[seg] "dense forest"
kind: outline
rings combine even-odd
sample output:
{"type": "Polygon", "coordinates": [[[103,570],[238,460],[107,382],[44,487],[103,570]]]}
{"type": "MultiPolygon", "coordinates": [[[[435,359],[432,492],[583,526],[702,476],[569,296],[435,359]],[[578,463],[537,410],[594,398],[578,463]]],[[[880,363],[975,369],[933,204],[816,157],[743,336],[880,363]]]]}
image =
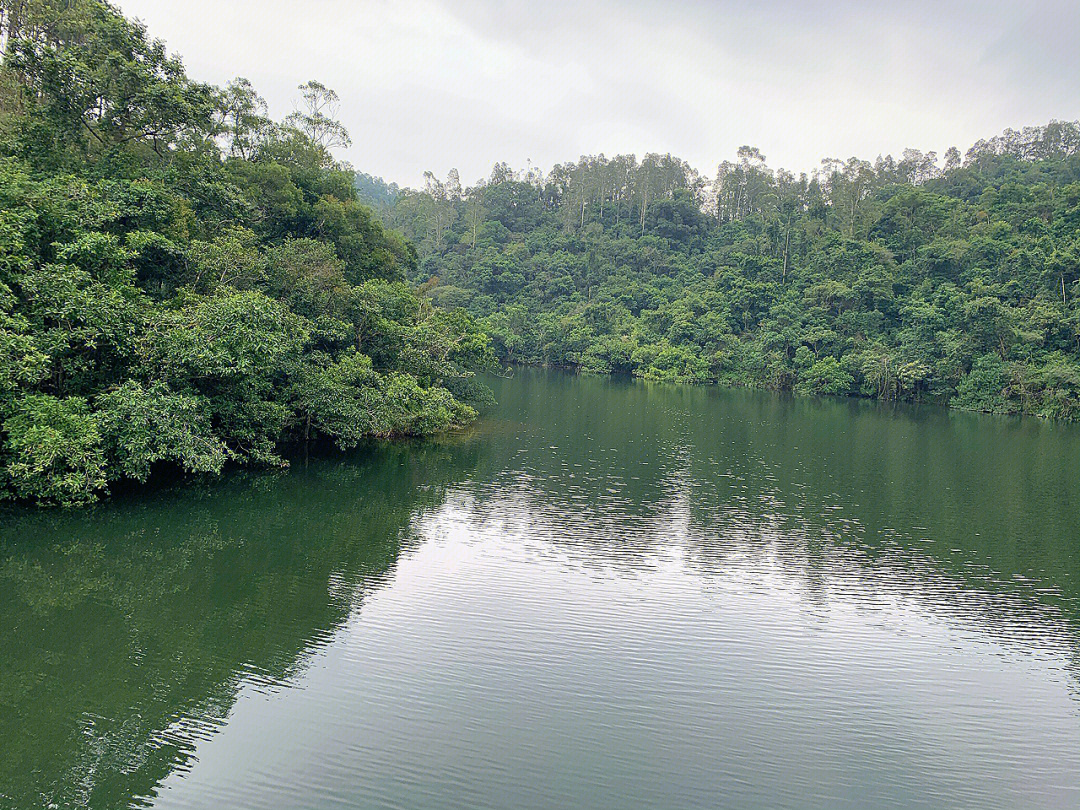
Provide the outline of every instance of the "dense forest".
{"type": "Polygon", "coordinates": [[[438,305],[463,307],[479,318],[504,360],[574,367],[593,372],[628,372],[648,379],[718,383],[814,393],[935,402],[975,410],[1076,419],[1080,410],[1080,125],[1056,122],[978,142],[962,157],[956,147],[939,156],[907,149],[901,159],[826,161],[811,175],[770,170],[759,150],[745,146],[708,181],[686,163],[668,155],[589,157],[542,172],[518,173],[499,163],[488,180],[464,189],[456,172],[443,182],[428,173],[424,191],[403,191],[363,174],[356,186],[388,222],[422,247],[415,278],[438,305]]]}
{"type": "Polygon", "coordinates": [[[282,451],[292,442],[321,441],[349,449],[368,436],[423,435],[469,422],[484,394],[471,372],[493,361],[490,343],[469,314],[436,308],[407,281],[416,271],[416,250],[358,201],[353,169],[334,160],[330,149],[348,144],[348,134],[336,118],[337,96],[316,81],[301,86],[299,110],[281,122],[270,121],[256,91],[242,78],[221,89],[196,82],[143,28],[100,0],[4,0],[0,4],[3,62],[0,68],[0,498],[77,504],[92,500],[121,480],[145,481],[157,469],[216,474],[228,463],[286,464],[282,451]]]}
{"type": "Polygon", "coordinates": [[[456,172],[417,191],[392,186],[336,160],[331,150],[350,145],[334,92],[315,81],[300,86],[298,111],[275,122],[251,84],[240,78],[223,88],[197,83],[145,28],[101,0],[0,0],[0,498],[70,504],[93,500],[119,480],[145,481],[156,470],[217,474],[227,463],[284,465],[286,447],[311,440],[351,449],[367,437],[423,435],[468,423],[488,394],[472,375],[500,359],[667,380],[930,402],[983,411],[1077,418],[1080,408],[1080,125],[1058,121],[978,142],[965,154],[906,151],[901,158],[826,160],[812,175],[770,170],[759,150],[744,146],[709,179],[672,155],[589,157],[542,172],[497,165],[488,179],[465,189],[456,172]]]}

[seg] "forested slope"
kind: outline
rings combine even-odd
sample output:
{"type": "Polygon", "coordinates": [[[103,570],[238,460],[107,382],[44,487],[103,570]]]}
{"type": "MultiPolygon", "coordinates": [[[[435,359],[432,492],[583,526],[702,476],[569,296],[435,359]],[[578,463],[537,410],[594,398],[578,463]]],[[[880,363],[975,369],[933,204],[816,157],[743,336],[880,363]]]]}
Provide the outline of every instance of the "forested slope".
{"type": "Polygon", "coordinates": [[[0,76],[0,497],[66,503],[91,501],[118,479],[144,480],[158,467],[217,474],[226,463],[283,464],[282,445],[315,438],[352,448],[364,437],[425,434],[468,422],[474,417],[472,369],[491,361],[490,342],[467,314],[436,309],[406,279],[416,269],[416,250],[357,200],[352,169],[334,161],[329,148],[347,143],[348,135],[332,115],[337,96],[314,81],[301,87],[305,108],[282,122],[268,121],[262,101],[243,79],[223,89],[196,83],[145,29],[98,0],[24,0],[0,3],[4,53],[0,76]]]}
{"type": "Polygon", "coordinates": [[[455,172],[444,183],[429,175],[424,192],[405,192],[364,179],[365,193],[378,200],[387,220],[422,246],[417,278],[439,304],[465,307],[482,320],[505,360],[570,366],[596,372],[630,372],[650,379],[724,383],[819,393],[939,402],[970,409],[1074,418],[1080,414],[1080,133],[1076,123],[1053,122],[977,143],[964,157],[952,148],[943,157],[907,150],[902,159],[826,161],[810,176],[770,170],[757,149],[745,147],[708,182],[684,162],[666,155],[595,157],[522,176],[499,164],[489,180],[463,190],[455,172]]]}

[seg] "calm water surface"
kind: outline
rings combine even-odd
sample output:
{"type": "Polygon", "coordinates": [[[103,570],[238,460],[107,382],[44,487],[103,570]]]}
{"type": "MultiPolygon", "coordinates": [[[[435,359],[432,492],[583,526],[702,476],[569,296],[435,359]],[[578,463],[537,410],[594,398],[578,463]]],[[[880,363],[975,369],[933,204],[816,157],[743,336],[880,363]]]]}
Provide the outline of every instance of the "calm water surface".
{"type": "Polygon", "coordinates": [[[311,808],[589,808],[1080,808],[1080,426],[841,401],[790,400],[760,393],[674,387],[523,370],[493,384],[500,403],[474,431],[439,441],[369,450],[346,460],[301,461],[285,474],[236,474],[221,483],[159,490],[83,511],[0,514],[0,807],[311,808]]]}

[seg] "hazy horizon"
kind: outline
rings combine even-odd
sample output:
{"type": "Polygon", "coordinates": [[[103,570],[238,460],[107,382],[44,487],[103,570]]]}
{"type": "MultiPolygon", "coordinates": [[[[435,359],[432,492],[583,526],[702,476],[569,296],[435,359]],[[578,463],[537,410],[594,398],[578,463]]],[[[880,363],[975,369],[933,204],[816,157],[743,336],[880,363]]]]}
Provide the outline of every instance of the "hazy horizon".
{"type": "Polygon", "coordinates": [[[881,8],[840,1],[817,9],[791,0],[773,0],[746,10],[730,3],[599,2],[573,5],[558,0],[538,9],[518,0],[408,0],[404,2],[323,0],[307,4],[302,17],[280,0],[207,5],[145,0],[121,0],[118,7],[146,23],[150,34],[182,57],[192,78],[221,85],[238,76],[248,77],[278,119],[293,109],[301,82],[316,78],[341,96],[340,118],[352,135],[353,146],[336,154],[363,171],[403,186],[418,186],[426,169],[443,178],[454,167],[467,184],[487,175],[498,160],[523,170],[529,162],[544,169],[586,154],[673,153],[709,176],[744,143],[760,148],[771,167],[810,172],[825,158],[899,156],[906,147],[942,153],[952,145],[964,152],[976,141],[1012,128],[1080,117],[1075,76],[1080,75],[1080,53],[1067,42],[1080,25],[1080,8],[1061,0],[1027,3],[954,3],[944,10],[922,0],[881,8]]]}

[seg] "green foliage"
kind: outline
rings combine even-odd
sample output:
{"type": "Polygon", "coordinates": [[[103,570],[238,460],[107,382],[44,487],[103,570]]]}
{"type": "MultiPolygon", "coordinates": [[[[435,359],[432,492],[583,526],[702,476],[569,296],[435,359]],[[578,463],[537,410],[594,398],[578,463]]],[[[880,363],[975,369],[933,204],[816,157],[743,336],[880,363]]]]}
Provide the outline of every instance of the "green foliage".
{"type": "Polygon", "coordinates": [[[476,417],[475,409],[460,402],[444,387],[421,387],[413,375],[401,372],[381,375],[374,371],[370,358],[353,351],[323,368],[306,370],[294,393],[307,430],[314,429],[331,438],[342,449],[355,448],[365,437],[421,436],[466,424],[476,417]]]}
{"type": "Polygon", "coordinates": [[[966,409],[1000,413],[1010,410],[1005,394],[1009,378],[1007,366],[997,354],[989,353],[976,358],[970,372],[959,382],[955,406],[966,409]]]}
{"type": "Polygon", "coordinates": [[[97,398],[99,428],[107,454],[112,477],[122,476],[146,482],[154,464],[165,461],[174,463],[188,473],[219,473],[232,454],[223,440],[213,434],[211,422],[212,404],[204,397],[173,393],[162,381],[146,385],[130,380],[97,398]]]}
{"type": "Polygon", "coordinates": [[[416,270],[416,250],[359,201],[352,171],[333,159],[329,148],[348,143],[348,134],[334,116],[338,97],[316,81],[301,86],[306,108],[280,125],[265,118],[265,105],[245,79],[220,90],[188,80],[180,62],[106,2],[37,0],[4,8],[5,50],[0,71],[0,496],[49,503],[86,503],[121,479],[144,481],[162,466],[199,474],[218,474],[228,462],[284,465],[283,448],[292,442],[324,440],[352,448],[366,437],[421,435],[466,424],[485,395],[471,374],[495,362],[489,339],[472,315],[435,309],[404,279],[416,270]]]}
{"type": "Polygon", "coordinates": [[[77,504],[91,501],[106,483],[106,463],[98,424],[85,399],[79,397],[59,398],[45,394],[27,394],[16,402],[13,414],[3,422],[6,487],[9,494],[22,498],[53,502],[77,504]]]}
{"type": "Polygon", "coordinates": [[[464,190],[452,175],[444,184],[429,176],[426,192],[401,192],[385,202],[385,219],[417,239],[422,255],[414,275],[433,302],[464,307],[477,318],[503,361],[570,367],[597,373],[630,373],[647,379],[778,388],[805,393],[935,402],[982,410],[1076,418],[1080,354],[1080,125],[1054,122],[977,144],[962,164],[954,152],[939,171],[934,156],[906,150],[902,160],[827,162],[811,177],[771,171],[755,148],[739,149],[738,162],[721,164],[715,182],[706,182],[683,162],[665,155],[588,157],[541,174],[516,175],[500,163],[489,181],[464,190]]]}
{"type": "Polygon", "coordinates": [[[851,390],[854,383],[854,377],[842,369],[836,358],[829,356],[813,363],[806,372],[801,375],[796,390],[806,393],[836,395],[846,394],[851,390]]]}

